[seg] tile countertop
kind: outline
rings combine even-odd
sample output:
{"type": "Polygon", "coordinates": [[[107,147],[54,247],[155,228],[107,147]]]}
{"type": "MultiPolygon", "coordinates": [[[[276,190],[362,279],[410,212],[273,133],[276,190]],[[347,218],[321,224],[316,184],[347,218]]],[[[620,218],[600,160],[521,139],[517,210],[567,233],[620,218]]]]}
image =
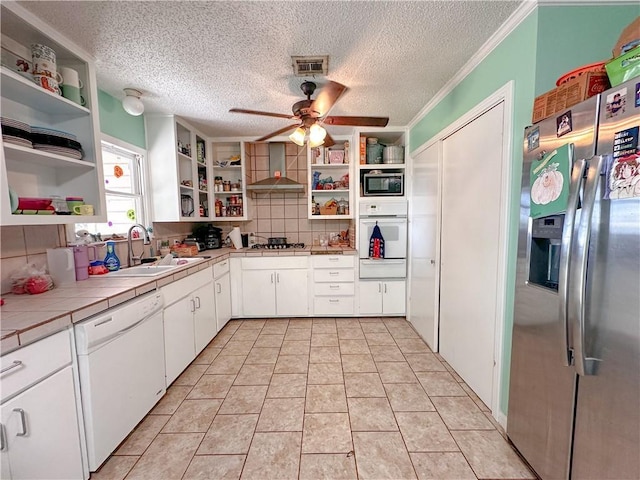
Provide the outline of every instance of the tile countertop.
{"type": "Polygon", "coordinates": [[[2,295],[5,303],[0,309],[0,350],[3,354],[64,329],[73,324],[133,298],[168,284],[231,257],[246,256],[271,256],[329,254],[348,254],[355,255],[357,251],[349,247],[314,247],[308,246],[304,248],[279,250],[242,248],[238,250],[229,248],[201,251],[198,256],[211,257],[197,264],[178,267],[169,273],[151,278],[147,277],[121,277],[109,278],[108,275],[92,276],[87,280],[65,285],[39,295],[18,295],[10,294],[2,295]]]}

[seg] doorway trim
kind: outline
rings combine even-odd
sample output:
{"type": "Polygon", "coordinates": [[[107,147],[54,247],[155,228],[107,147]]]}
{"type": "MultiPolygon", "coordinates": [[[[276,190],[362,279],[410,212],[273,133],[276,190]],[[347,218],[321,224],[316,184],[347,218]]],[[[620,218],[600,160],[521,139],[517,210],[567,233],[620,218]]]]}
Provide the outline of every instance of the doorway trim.
{"type": "MultiPolygon", "coordinates": [[[[514,107],[513,103],[514,91],[514,83],[512,79],[430,139],[411,152],[411,157],[414,157],[434,144],[438,144],[439,165],[442,166],[443,156],[442,141],[500,103],[504,104],[501,181],[501,206],[499,215],[498,268],[496,296],[496,317],[494,347],[494,361],[491,410],[492,414],[504,429],[506,426],[506,415],[501,413],[500,393],[501,381],[504,374],[503,357],[508,268],[509,264],[509,222],[513,209],[511,201],[514,182],[512,181],[513,123],[514,107]]],[[[438,224],[437,261],[439,266],[440,260],[441,224],[438,224]]],[[[439,313],[436,319],[434,335],[438,338],[440,319],[439,313]]],[[[441,195],[438,195],[438,203],[440,210],[442,204],[441,195]]],[[[440,187],[442,181],[441,172],[439,178],[440,187]]],[[[439,311],[439,294],[437,301],[439,311]]],[[[441,271],[438,269],[438,278],[441,271]]]]}

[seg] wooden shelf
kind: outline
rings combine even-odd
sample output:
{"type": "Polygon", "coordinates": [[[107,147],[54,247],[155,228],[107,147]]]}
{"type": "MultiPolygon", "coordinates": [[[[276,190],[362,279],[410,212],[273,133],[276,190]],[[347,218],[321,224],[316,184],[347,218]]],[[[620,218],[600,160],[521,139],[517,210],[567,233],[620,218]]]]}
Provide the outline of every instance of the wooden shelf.
{"type": "Polygon", "coordinates": [[[33,82],[17,73],[12,71],[5,67],[1,67],[1,71],[0,80],[2,84],[2,97],[11,99],[19,103],[41,112],[49,114],[78,117],[89,116],[91,112],[87,108],[38,86],[33,82]]]}
{"type": "Polygon", "coordinates": [[[50,168],[76,168],[88,170],[95,169],[94,163],[76,159],[27,147],[12,144],[5,142],[4,145],[5,150],[11,152],[10,161],[17,161],[27,163],[41,165],[50,168]]]}

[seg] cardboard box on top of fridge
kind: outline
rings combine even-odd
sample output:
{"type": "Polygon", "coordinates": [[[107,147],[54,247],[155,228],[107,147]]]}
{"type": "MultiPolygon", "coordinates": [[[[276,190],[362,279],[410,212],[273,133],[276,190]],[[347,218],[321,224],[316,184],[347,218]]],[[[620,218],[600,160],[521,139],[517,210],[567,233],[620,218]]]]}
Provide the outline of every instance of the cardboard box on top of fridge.
{"type": "Polygon", "coordinates": [[[606,72],[598,71],[590,71],[580,75],[537,97],[534,101],[532,118],[532,122],[536,123],[554,114],[567,109],[603,91],[607,90],[610,86],[608,77],[606,72]]]}
{"type": "Polygon", "coordinates": [[[633,49],[640,44],[640,15],[635,20],[628,25],[622,32],[613,50],[613,57],[618,57],[633,49]]]}

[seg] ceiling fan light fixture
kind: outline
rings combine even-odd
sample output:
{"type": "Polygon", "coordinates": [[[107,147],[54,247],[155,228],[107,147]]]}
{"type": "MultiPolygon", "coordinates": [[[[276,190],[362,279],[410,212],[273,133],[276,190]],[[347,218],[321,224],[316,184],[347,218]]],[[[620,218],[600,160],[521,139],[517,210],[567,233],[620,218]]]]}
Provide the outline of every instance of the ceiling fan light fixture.
{"type": "Polygon", "coordinates": [[[309,143],[312,148],[319,145],[323,144],[327,133],[323,127],[316,123],[314,123],[309,129],[309,143]]]}
{"type": "Polygon", "coordinates": [[[299,127],[288,137],[291,141],[299,146],[303,146],[304,144],[306,133],[305,129],[303,127],[299,127]]]}
{"type": "Polygon", "coordinates": [[[125,95],[126,95],[122,102],[123,109],[129,114],[133,116],[137,116],[141,115],[144,111],[144,105],[140,99],[143,93],[136,89],[129,88],[124,88],[125,95]]]}

